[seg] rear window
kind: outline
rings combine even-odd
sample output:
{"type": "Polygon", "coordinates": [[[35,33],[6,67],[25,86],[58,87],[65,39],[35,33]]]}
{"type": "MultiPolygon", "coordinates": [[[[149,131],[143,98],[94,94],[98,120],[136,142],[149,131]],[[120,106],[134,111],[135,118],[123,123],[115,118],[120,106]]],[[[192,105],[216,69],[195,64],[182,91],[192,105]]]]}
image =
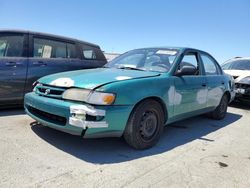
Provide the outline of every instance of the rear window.
{"type": "Polygon", "coordinates": [[[24,35],[0,35],[0,57],[22,57],[23,55],[24,35]]]}
{"type": "Polygon", "coordinates": [[[85,44],[80,44],[82,58],[88,60],[95,60],[106,61],[106,59],[102,51],[98,48],[91,46],[89,46],[85,44]]]}
{"type": "Polygon", "coordinates": [[[94,50],[90,49],[83,49],[82,54],[83,52],[83,57],[86,59],[90,59],[94,60],[97,59],[96,55],[94,50]]]}

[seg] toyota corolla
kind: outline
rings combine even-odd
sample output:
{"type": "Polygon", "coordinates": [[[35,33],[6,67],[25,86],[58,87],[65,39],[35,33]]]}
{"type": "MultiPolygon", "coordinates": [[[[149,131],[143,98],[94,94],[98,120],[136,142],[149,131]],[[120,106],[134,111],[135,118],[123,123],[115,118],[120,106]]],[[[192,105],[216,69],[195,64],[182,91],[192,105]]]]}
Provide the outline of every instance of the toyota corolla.
{"type": "Polygon", "coordinates": [[[218,119],[223,119],[226,115],[228,103],[233,99],[232,93],[233,87],[233,82],[229,76],[223,73],[220,66],[214,58],[206,52],[189,48],[145,48],[130,51],[118,57],[101,68],[68,72],[55,74],[41,78],[35,84],[34,91],[25,95],[25,110],[30,116],[43,125],[65,132],[76,135],[80,135],[85,138],[110,137],[118,137],[123,136],[129,145],[137,149],[144,149],[149,148],[156,144],[159,139],[165,125],[193,116],[207,113],[211,118],[218,119]]]}

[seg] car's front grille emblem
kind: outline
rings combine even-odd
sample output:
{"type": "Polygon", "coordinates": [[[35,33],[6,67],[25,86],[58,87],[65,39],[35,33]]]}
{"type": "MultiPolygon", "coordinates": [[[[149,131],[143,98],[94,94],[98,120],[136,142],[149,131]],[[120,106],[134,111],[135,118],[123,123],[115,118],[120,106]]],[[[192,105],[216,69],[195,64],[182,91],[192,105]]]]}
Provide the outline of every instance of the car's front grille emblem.
{"type": "Polygon", "coordinates": [[[46,89],[44,93],[46,95],[50,94],[50,89],[46,89]]]}

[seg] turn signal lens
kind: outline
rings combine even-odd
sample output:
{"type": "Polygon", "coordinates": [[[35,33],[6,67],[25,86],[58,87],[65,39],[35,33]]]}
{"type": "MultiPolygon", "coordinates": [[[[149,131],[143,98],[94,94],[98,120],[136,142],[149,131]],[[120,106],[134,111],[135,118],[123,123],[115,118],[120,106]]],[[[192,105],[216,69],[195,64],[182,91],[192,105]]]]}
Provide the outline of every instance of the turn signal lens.
{"type": "Polygon", "coordinates": [[[115,98],[115,96],[113,95],[107,95],[103,97],[103,100],[105,104],[112,104],[114,102],[115,98]]]}

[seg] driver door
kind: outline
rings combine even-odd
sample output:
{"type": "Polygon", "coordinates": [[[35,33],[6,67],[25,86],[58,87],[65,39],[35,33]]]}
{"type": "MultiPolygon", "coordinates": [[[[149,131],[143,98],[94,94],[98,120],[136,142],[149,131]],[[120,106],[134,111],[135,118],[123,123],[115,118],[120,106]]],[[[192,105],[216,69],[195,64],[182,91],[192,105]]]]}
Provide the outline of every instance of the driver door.
{"type": "Polygon", "coordinates": [[[175,93],[174,100],[174,115],[178,118],[176,119],[181,119],[187,117],[192,116],[199,113],[206,108],[207,96],[207,90],[206,79],[204,75],[202,74],[202,70],[200,64],[201,63],[198,54],[198,52],[188,52],[183,55],[182,61],[179,64],[177,69],[181,69],[181,67],[186,66],[193,66],[198,70],[192,75],[191,75],[174,76],[175,93]]]}

